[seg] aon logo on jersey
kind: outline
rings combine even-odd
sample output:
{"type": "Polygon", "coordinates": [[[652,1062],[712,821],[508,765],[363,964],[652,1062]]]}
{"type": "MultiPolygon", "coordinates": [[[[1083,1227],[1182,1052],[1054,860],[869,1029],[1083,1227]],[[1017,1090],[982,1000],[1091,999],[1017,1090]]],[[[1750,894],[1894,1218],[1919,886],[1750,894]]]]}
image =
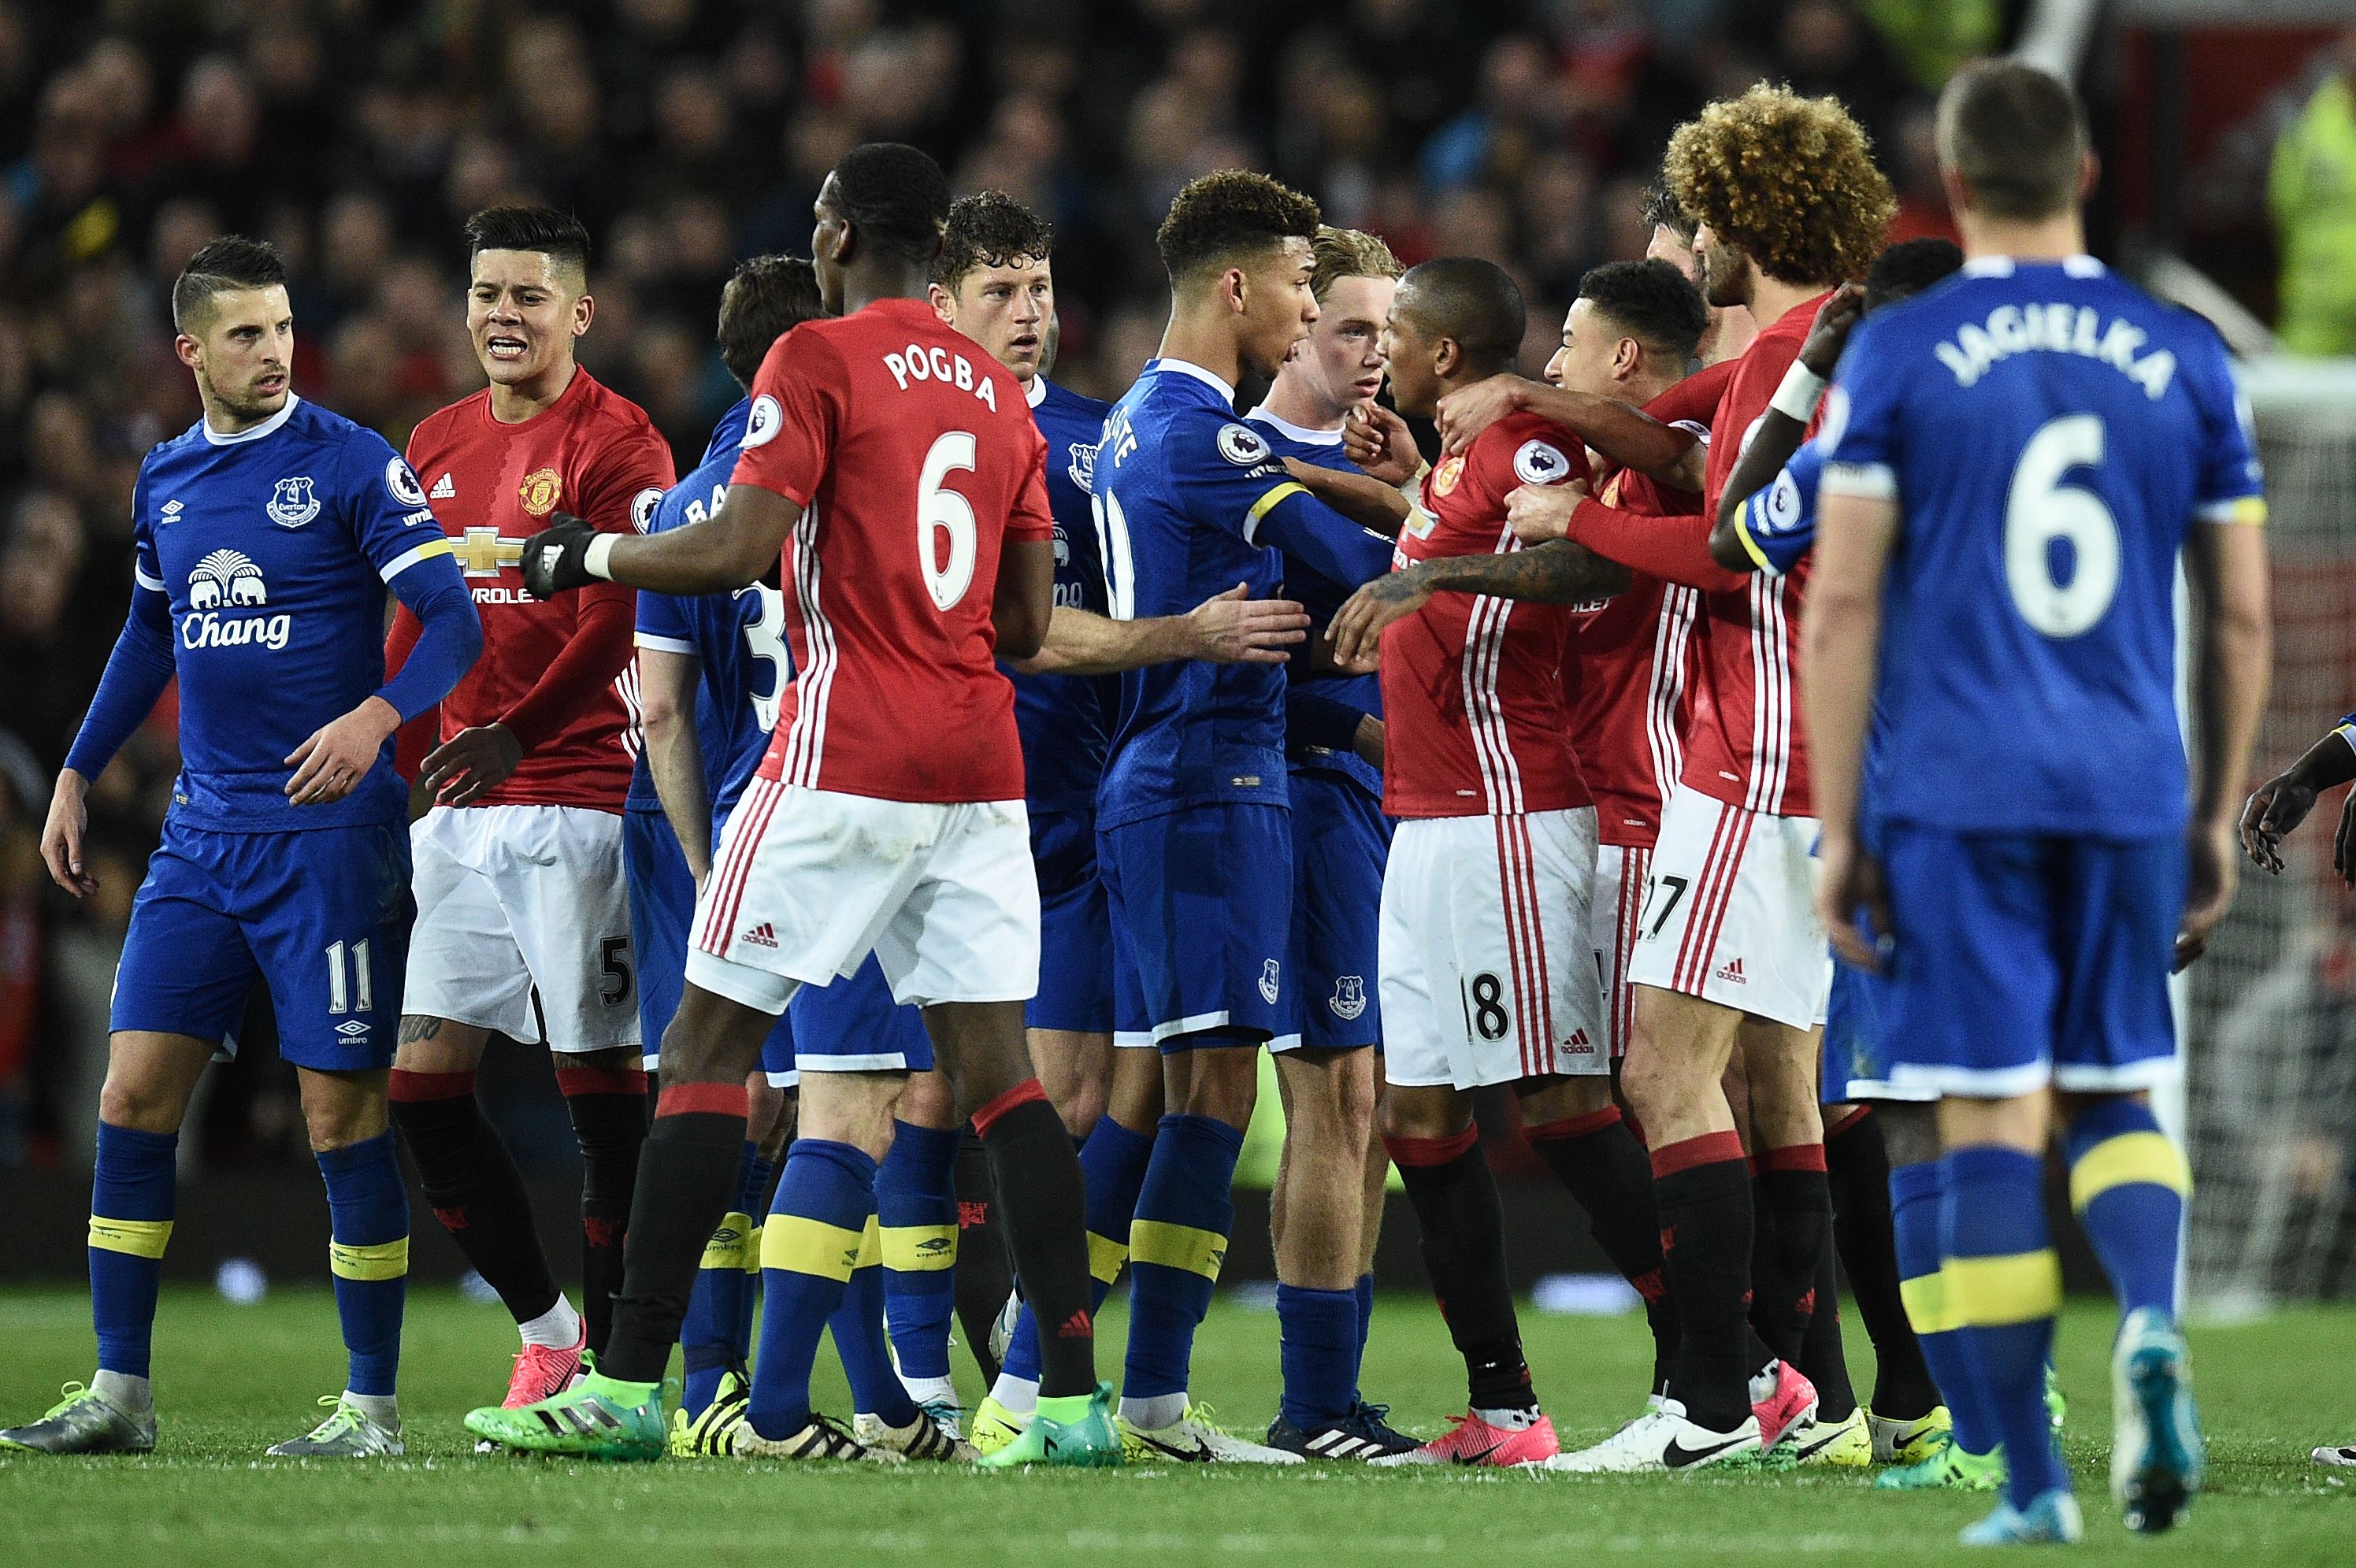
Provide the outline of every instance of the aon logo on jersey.
{"type": "Polygon", "coordinates": [[[994,384],[987,375],[977,375],[969,359],[940,346],[926,347],[912,343],[903,351],[884,354],[884,362],[902,391],[921,381],[937,381],[973,394],[994,412],[997,408],[994,384]]]}
{"type": "Polygon", "coordinates": [[[190,572],[188,582],[189,613],[181,623],[181,641],[187,649],[258,645],[283,651],[291,636],[291,616],[283,612],[270,614],[233,614],[222,611],[267,606],[267,583],[260,567],[242,552],[223,549],[206,555],[190,572]]]}

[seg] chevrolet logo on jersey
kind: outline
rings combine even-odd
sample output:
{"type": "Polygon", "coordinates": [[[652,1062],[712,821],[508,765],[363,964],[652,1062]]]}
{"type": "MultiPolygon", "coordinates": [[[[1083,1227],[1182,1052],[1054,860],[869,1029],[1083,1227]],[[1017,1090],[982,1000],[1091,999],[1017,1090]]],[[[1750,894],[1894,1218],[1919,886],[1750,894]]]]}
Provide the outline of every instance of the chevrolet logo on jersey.
{"type": "Polygon", "coordinates": [[[460,561],[465,577],[498,577],[504,569],[519,566],[527,540],[504,538],[494,528],[467,528],[461,539],[453,542],[452,554],[460,561]]]}

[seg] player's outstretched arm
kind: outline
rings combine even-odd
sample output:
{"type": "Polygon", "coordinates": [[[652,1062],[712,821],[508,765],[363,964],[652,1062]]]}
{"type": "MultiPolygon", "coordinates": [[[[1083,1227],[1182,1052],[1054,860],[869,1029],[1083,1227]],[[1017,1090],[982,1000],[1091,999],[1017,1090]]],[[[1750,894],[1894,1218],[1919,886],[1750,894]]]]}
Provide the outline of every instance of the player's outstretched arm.
{"type": "MultiPolygon", "coordinates": [[[[2197,643],[2193,660],[2191,702],[2194,727],[2190,882],[2177,945],[2179,969],[2198,957],[2231,901],[2236,880],[2236,801],[2247,773],[2267,688],[2272,643],[2264,529],[2253,523],[2195,523],[2182,558],[2193,601],[2197,643]]],[[[2344,880],[2356,887],[2345,829],[2335,845],[2334,863],[2344,880]]]]}
{"type": "Polygon", "coordinates": [[[1507,373],[1457,389],[1440,400],[1435,419],[1448,454],[1462,453],[1483,429],[1512,413],[1529,412],[1566,429],[1614,464],[1633,469],[1676,489],[1701,491],[1708,451],[1690,432],[1667,425],[1619,400],[1564,389],[1507,373]]]}
{"type": "Polygon", "coordinates": [[[1414,508],[1400,489],[1367,475],[1325,467],[1289,457],[1283,463],[1290,477],[1335,511],[1363,528],[1394,539],[1411,516],[1414,508]]]}
{"type": "Polygon", "coordinates": [[[1629,587],[1629,571],[1576,543],[1561,539],[1508,553],[1434,558],[1364,583],[1336,613],[1328,629],[1337,667],[1361,674],[1377,667],[1380,635],[1385,628],[1424,606],[1435,592],[1451,592],[1566,604],[1609,596],[1629,587]]]}
{"type": "Polygon", "coordinates": [[[637,653],[641,716],[646,756],[654,787],[689,868],[700,886],[710,868],[711,803],[706,793],[703,762],[694,717],[701,665],[699,656],[640,642],[637,653]]]}
{"type": "Polygon", "coordinates": [[[404,638],[404,656],[396,673],[377,691],[348,712],[316,730],[284,760],[295,770],[284,789],[293,805],[328,804],[344,798],[359,786],[382,754],[382,747],[402,725],[444,700],[473,666],[484,646],[479,616],[455,561],[444,551],[400,569],[390,584],[415,633],[404,638]]]}
{"type": "Polygon", "coordinates": [[[1007,658],[1027,658],[1037,654],[1046,640],[1054,611],[1054,547],[1052,539],[1021,539],[1011,537],[1003,539],[992,607],[992,618],[998,651],[1007,658]]]}
{"type": "Polygon", "coordinates": [[[1289,600],[1250,600],[1243,584],[1209,598],[1187,614],[1122,621],[1068,605],[1055,608],[1044,644],[1033,657],[1007,661],[1020,672],[1102,676],[1183,658],[1222,664],[1287,662],[1286,648],[1304,642],[1311,619],[1301,604],[1289,600]]]}
{"type": "Polygon", "coordinates": [[[1830,492],[1822,496],[1816,559],[1803,639],[1803,686],[1814,797],[1822,826],[1816,903],[1820,917],[1839,956],[1860,968],[1879,968],[1879,954],[1859,935],[1854,922],[1860,908],[1869,913],[1877,937],[1888,935],[1890,921],[1879,895],[1879,872],[1858,841],[1857,827],[1864,752],[1881,632],[1881,589],[1900,513],[1891,500],[1830,492]]]}
{"type": "Polygon", "coordinates": [[[1729,571],[1710,557],[1707,519],[1690,516],[1660,517],[1609,507],[1589,496],[1584,482],[1574,480],[1558,485],[1519,486],[1506,496],[1508,523],[1526,546],[1566,539],[1584,546],[1604,560],[1680,584],[1715,592],[1741,586],[1744,574],[1729,571]]]}
{"type": "Polygon", "coordinates": [[[788,497],[751,482],[732,482],[722,507],[707,520],[647,536],[600,533],[582,519],[559,512],[525,549],[521,567],[527,589],[541,600],[601,581],[682,596],[733,591],[756,581],[777,560],[803,509],[788,497]]]}
{"type": "MultiPolygon", "coordinates": [[[[2278,875],[2283,869],[2280,842],[2305,820],[2321,792],[2356,779],[2356,715],[2317,741],[2291,767],[2263,783],[2245,801],[2239,824],[2243,847],[2254,863],[2278,875]]],[[[2348,831],[2343,816],[2342,836],[2348,831]]]]}

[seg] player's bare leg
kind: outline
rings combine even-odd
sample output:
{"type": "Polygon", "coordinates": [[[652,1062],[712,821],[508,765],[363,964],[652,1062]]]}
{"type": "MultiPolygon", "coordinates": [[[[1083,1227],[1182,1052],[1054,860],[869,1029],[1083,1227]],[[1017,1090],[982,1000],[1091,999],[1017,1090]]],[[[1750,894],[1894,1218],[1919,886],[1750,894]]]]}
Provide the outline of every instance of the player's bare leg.
{"type": "Polygon", "coordinates": [[[1453,1342],[1465,1361],[1470,1407],[1447,1434],[1408,1452],[1371,1461],[1382,1466],[1455,1464],[1498,1466],[1545,1462],[1560,1449],[1552,1424],[1539,1408],[1522,1349],[1506,1265],[1502,1204],[1474,1124],[1472,1094],[1446,1085],[1392,1085],[1384,1093],[1384,1137],[1417,1213],[1424,1264],[1453,1342]]]}
{"type": "Polygon", "coordinates": [[[519,1327],[521,1342],[506,1402],[519,1406],[562,1391],[578,1373],[589,1347],[586,1322],[557,1286],[535,1227],[520,1171],[476,1098],[476,1077],[490,1031],[469,1024],[432,1017],[404,1016],[391,1080],[391,1116],[417,1167],[420,1186],[434,1211],[472,1266],[495,1290],[519,1327]]]}
{"type": "Polygon", "coordinates": [[[1107,1032],[1033,1029],[1028,1031],[1029,1047],[1043,1086],[1074,1138],[1085,1138],[1108,1105],[1114,1058],[1111,1036],[1107,1032]]]}

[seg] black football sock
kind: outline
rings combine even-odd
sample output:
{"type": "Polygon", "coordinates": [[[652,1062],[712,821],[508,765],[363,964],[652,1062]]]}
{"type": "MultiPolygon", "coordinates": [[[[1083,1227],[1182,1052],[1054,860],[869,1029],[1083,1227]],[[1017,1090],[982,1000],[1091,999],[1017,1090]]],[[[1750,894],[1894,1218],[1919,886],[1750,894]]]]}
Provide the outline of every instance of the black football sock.
{"type": "Polygon", "coordinates": [[[1762,1158],[1761,1186],[1774,1217],[1778,1286],[1786,1294],[1785,1322],[1797,1346],[1793,1363],[1817,1386],[1820,1420],[1846,1420],[1855,1407],[1837,1326],[1837,1291],[1831,1237],[1832,1208],[1822,1143],[1810,1143],[1769,1150],[1762,1158]]]}
{"type": "Polygon", "coordinates": [[[998,1317],[1014,1284],[1014,1272],[991,1182],[989,1156],[979,1136],[967,1128],[953,1168],[958,1207],[958,1245],[953,1281],[955,1309],[968,1346],[987,1383],[995,1381],[1001,1367],[991,1350],[991,1339],[998,1317]]]}
{"type": "Polygon", "coordinates": [[[1877,1363],[1872,1404],[1877,1416],[1909,1422],[1927,1414],[1942,1402],[1902,1303],[1890,1197],[1889,1157],[1879,1118],[1861,1107],[1844,1123],[1827,1132],[1826,1152],[1834,1205],[1836,1245],[1859,1317],[1874,1347],[1877,1363]]]}
{"type": "Polygon", "coordinates": [[[1815,1387],[1818,1397],[1817,1420],[1827,1423],[1847,1420],[1858,1404],[1848,1371],[1839,1309],[1838,1262],[1828,1237],[1818,1259],[1813,1307],[1804,1336],[1797,1368],[1815,1387]]]}
{"type": "Polygon", "coordinates": [[[1649,1158],[1615,1105],[1595,1113],[1528,1128],[1526,1138],[1590,1218],[1590,1234],[1643,1299],[1655,1343],[1654,1392],[1665,1392],[1681,1338],[1675,1307],[1663,1283],[1659,1220],[1649,1158]]]}
{"type": "Polygon", "coordinates": [[[1714,1431],[1732,1431],[1752,1413],[1748,1390],[1752,1338],[1748,1319],[1753,1212],[1748,1165],[1736,1135],[1727,1131],[1655,1147],[1651,1154],[1662,1230],[1665,1278],[1676,1303],[1684,1339],[1671,1389],[1695,1424],[1714,1431]]]}
{"type": "Polygon", "coordinates": [[[738,1183],[747,1122],[747,1096],[742,1078],[731,1083],[678,1083],[663,1089],[641,1152],[631,1211],[637,1221],[626,1238],[622,1286],[612,1296],[614,1314],[606,1351],[598,1358],[598,1371],[619,1381],[659,1382],[667,1368],[711,1232],[727,1210],[738,1183]]]}
{"type": "Polygon", "coordinates": [[[1801,1340],[1798,1319],[1789,1306],[1804,1286],[1794,1286],[1783,1276],[1775,1214],[1763,1176],[1754,1161],[1749,1182],[1753,1213],[1750,1268],[1752,1291],[1748,1317],[1753,1333],[1765,1348],[1767,1360],[1780,1359],[1796,1364],[1801,1340]]]}
{"type": "Polygon", "coordinates": [[[1041,1399],[1091,1394],[1098,1387],[1083,1178],[1068,1132],[1034,1077],[1006,1091],[975,1112],[971,1121],[986,1150],[1011,1253],[1037,1325],[1041,1399]]]}
{"type": "Polygon", "coordinates": [[[589,1350],[602,1357],[610,1329],[612,1296],[621,1284],[625,1240],[640,1151],[648,1131],[647,1075],[640,1070],[562,1066],[555,1073],[572,1118],[584,1167],[581,1214],[583,1240],[583,1310],[589,1350]]]}
{"type": "Polygon", "coordinates": [[[1522,1348],[1506,1266],[1502,1201],[1474,1127],[1451,1138],[1384,1137],[1418,1218],[1434,1295],[1467,1369],[1469,1403],[1473,1410],[1527,1411],[1538,1405],[1522,1348]]]}
{"type": "Polygon", "coordinates": [[[476,1095],[475,1072],[417,1072],[396,1069],[390,1074],[390,1117],[409,1148],[426,1201],[474,1269],[493,1288],[518,1324],[540,1317],[553,1307],[560,1296],[536,1231],[522,1179],[503,1140],[483,1115],[476,1095]]]}

